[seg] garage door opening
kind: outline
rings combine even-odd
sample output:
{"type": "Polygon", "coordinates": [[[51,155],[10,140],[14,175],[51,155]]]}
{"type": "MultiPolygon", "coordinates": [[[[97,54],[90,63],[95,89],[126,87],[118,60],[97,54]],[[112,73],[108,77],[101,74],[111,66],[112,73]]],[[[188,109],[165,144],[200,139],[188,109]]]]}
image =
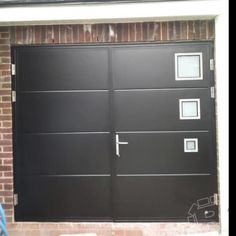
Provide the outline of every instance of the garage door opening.
{"type": "Polygon", "coordinates": [[[195,43],[116,45],[24,46],[12,46],[12,59],[16,69],[12,82],[12,88],[16,95],[13,105],[14,125],[14,159],[15,193],[19,201],[15,208],[15,220],[26,221],[178,221],[186,222],[197,214],[199,221],[218,221],[218,208],[215,202],[217,187],[214,96],[212,92],[214,87],[214,75],[210,67],[210,61],[213,57],[213,42],[195,43]]]}

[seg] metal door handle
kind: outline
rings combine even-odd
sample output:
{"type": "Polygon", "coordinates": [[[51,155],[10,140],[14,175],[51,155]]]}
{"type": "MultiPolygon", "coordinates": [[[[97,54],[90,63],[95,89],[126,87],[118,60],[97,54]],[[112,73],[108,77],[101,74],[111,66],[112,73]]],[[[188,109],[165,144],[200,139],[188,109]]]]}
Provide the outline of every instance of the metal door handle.
{"type": "Polygon", "coordinates": [[[119,134],[116,134],[116,154],[119,158],[120,157],[119,146],[120,145],[126,145],[129,143],[127,142],[120,142],[119,139],[119,134]]]}

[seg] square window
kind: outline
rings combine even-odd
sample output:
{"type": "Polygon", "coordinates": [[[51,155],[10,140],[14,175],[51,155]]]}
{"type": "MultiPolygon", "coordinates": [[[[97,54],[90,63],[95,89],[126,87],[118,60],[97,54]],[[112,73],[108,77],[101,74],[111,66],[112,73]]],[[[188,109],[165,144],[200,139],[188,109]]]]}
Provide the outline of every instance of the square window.
{"type": "Polygon", "coordinates": [[[188,138],[185,138],[184,141],[184,152],[198,152],[198,139],[196,138],[190,138],[192,139],[188,138]]]}
{"type": "Polygon", "coordinates": [[[180,99],[179,102],[179,107],[180,119],[200,119],[200,99],[180,99]]]}
{"type": "Polygon", "coordinates": [[[175,56],[175,79],[178,80],[201,80],[203,79],[202,70],[202,53],[176,53],[175,56]]]}

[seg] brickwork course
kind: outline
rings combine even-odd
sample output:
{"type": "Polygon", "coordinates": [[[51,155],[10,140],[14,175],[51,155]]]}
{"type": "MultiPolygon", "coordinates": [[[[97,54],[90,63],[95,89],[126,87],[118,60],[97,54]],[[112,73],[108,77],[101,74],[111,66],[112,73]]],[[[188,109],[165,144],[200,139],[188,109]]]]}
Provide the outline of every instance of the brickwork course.
{"type": "Polygon", "coordinates": [[[158,235],[162,236],[179,235],[201,232],[219,231],[219,223],[206,223],[202,224],[190,223],[92,223],[36,223],[14,222],[13,189],[13,177],[12,122],[11,91],[11,45],[56,44],[87,44],[118,43],[153,42],[157,43],[187,41],[197,41],[214,40],[215,35],[214,30],[214,21],[210,20],[199,20],[197,21],[187,21],[131,23],[108,24],[66,25],[24,26],[0,27],[0,202],[5,210],[7,218],[9,232],[10,236],[56,236],[67,233],[97,233],[97,236],[151,236],[158,235]]]}

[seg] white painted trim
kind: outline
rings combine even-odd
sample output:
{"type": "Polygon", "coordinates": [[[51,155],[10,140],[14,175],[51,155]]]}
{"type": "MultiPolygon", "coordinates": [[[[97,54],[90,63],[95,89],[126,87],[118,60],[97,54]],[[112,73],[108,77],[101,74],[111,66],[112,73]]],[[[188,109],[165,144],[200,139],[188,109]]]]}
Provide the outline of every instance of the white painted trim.
{"type": "Polygon", "coordinates": [[[201,119],[200,101],[200,99],[196,98],[198,99],[179,99],[179,116],[180,120],[190,120],[201,119]],[[183,116],[182,111],[183,111],[182,106],[183,102],[197,102],[197,109],[198,113],[197,116],[191,117],[189,117],[183,116]]]}
{"type": "MultiPolygon", "coordinates": [[[[104,23],[157,21],[176,20],[188,20],[215,19],[215,30],[216,34],[215,47],[215,61],[216,95],[217,131],[217,139],[220,189],[219,188],[220,202],[220,213],[221,235],[225,236],[229,235],[228,230],[229,216],[228,212],[229,202],[229,190],[228,186],[229,166],[228,160],[229,156],[229,150],[228,146],[229,140],[228,136],[229,132],[228,107],[229,103],[228,99],[229,91],[228,79],[229,74],[228,67],[228,53],[229,55],[228,42],[229,36],[228,31],[229,25],[228,0],[208,0],[204,1],[185,1],[179,2],[128,4],[129,3],[120,4],[80,5],[67,6],[33,7],[28,7],[0,8],[0,25],[33,25],[37,24],[41,25],[50,24],[85,23],[83,24],[94,23],[104,23]]],[[[210,235],[210,233],[205,234],[210,235]]]]}
{"type": "Polygon", "coordinates": [[[228,0],[222,1],[222,5],[220,14],[216,17],[215,24],[215,31],[216,35],[215,44],[215,70],[216,92],[216,107],[217,129],[217,137],[218,159],[218,170],[219,178],[218,176],[219,190],[219,197],[220,205],[219,203],[220,213],[221,235],[224,236],[229,236],[229,211],[228,213],[229,205],[229,98],[229,41],[229,21],[228,4],[228,0]]]}
{"type": "Polygon", "coordinates": [[[175,53],[175,79],[176,81],[191,80],[203,80],[203,67],[202,58],[202,54],[201,52],[198,52],[194,53],[175,53]],[[199,56],[200,60],[200,77],[178,77],[178,56],[199,56]]]}
{"type": "Polygon", "coordinates": [[[198,138],[184,138],[184,152],[198,152],[198,138]],[[195,149],[192,150],[191,148],[191,150],[187,148],[187,143],[188,141],[192,141],[195,142],[195,149]]]}
{"type": "Polygon", "coordinates": [[[4,7],[0,8],[0,25],[33,25],[37,24],[41,25],[50,24],[75,24],[82,23],[80,24],[97,23],[107,23],[147,21],[185,20],[196,19],[212,19],[220,13],[220,0],[207,0],[203,1],[199,0],[197,1],[188,1],[166,2],[149,2],[139,3],[95,4],[75,4],[47,5],[12,7],[4,7]]]}

